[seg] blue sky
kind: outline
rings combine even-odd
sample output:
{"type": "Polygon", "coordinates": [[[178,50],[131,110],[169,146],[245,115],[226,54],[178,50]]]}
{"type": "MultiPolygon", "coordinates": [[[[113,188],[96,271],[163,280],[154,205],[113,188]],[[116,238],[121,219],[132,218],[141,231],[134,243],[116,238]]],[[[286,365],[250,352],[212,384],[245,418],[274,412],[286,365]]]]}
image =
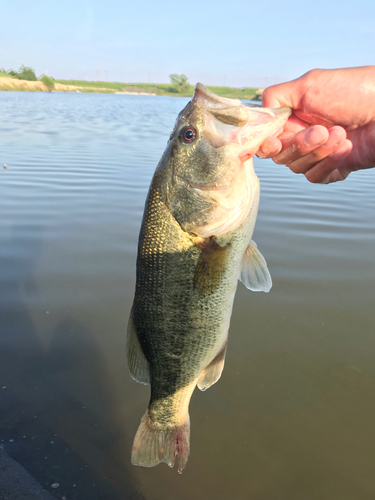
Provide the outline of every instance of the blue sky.
{"type": "Polygon", "coordinates": [[[0,40],[0,67],[18,69],[21,64],[33,67],[38,75],[46,71],[56,78],[68,78],[115,81],[134,82],[138,81],[169,82],[169,73],[185,73],[192,84],[198,81],[212,85],[263,86],[297,77],[313,67],[329,68],[375,64],[375,0],[306,1],[284,0],[231,1],[163,0],[154,1],[136,0],[121,0],[93,1],[89,0],[37,1],[0,0],[1,23],[0,40]]]}

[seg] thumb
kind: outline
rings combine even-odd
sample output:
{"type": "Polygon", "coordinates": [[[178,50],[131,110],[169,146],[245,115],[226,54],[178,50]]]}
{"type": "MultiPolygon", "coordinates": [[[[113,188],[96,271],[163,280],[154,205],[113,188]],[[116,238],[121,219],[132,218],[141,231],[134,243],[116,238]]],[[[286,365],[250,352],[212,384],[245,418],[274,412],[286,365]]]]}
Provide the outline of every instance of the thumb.
{"type": "Polygon", "coordinates": [[[275,108],[284,106],[288,106],[295,110],[299,107],[300,97],[300,87],[298,79],[292,81],[276,85],[271,86],[265,89],[262,96],[262,105],[266,107],[275,108]]]}

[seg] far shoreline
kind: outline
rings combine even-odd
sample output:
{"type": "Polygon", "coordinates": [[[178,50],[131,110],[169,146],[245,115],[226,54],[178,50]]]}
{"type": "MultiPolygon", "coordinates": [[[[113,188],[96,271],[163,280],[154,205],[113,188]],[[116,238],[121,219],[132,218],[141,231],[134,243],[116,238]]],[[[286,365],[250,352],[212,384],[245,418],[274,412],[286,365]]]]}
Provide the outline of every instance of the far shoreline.
{"type": "MultiPolygon", "coordinates": [[[[65,92],[88,93],[101,93],[125,95],[148,95],[159,96],[182,97],[191,97],[194,91],[194,86],[190,84],[188,89],[180,91],[168,84],[152,84],[138,83],[132,84],[113,82],[93,82],[70,80],[55,80],[54,85],[49,87],[39,80],[35,81],[22,80],[15,78],[0,75],[0,91],[17,91],[40,92],[65,92]]],[[[246,100],[252,100],[261,101],[262,93],[264,89],[260,88],[244,88],[222,87],[208,86],[209,89],[216,93],[225,97],[246,100]]]]}

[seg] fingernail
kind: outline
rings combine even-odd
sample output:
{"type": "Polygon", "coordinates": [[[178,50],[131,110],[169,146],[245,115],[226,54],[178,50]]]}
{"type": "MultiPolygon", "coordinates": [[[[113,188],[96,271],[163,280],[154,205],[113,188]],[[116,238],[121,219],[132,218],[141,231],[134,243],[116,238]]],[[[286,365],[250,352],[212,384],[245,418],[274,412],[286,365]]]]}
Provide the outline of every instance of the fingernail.
{"type": "Polygon", "coordinates": [[[306,131],[306,133],[304,139],[304,144],[309,147],[315,146],[319,145],[322,141],[321,134],[316,129],[312,128],[311,128],[306,131]]]}
{"type": "Polygon", "coordinates": [[[304,139],[304,144],[309,147],[312,145],[311,142],[311,141],[313,134],[313,129],[312,131],[311,129],[307,131],[305,136],[304,139]]]}

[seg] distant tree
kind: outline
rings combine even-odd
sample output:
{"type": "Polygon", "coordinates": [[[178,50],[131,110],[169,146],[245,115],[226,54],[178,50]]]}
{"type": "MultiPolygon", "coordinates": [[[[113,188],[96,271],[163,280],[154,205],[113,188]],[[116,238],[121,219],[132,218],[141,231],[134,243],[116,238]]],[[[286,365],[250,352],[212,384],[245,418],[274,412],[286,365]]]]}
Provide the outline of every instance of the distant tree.
{"type": "Polygon", "coordinates": [[[31,67],[27,67],[23,65],[22,65],[19,70],[18,72],[13,72],[13,70],[9,70],[8,74],[11,74],[17,78],[23,80],[34,81],[38,80],[35,74],[35,72],[31,67]]]}
{"type": "Polygon", "coordinates": [[[45,75],[41,75],[39,79],[41,81],[45,84],[49,91],[50,93],[54,88],[55,82],[53,78],[48,76],[48,75],[43,74],[45,75]]]}
{"type": "Polygon", "coordinates": [[[170,77],[171,85],[179,92],[187,90],[189,86],[189,84],[187,76],[183,74],[170,74],[169,77],[170,77]]]}

